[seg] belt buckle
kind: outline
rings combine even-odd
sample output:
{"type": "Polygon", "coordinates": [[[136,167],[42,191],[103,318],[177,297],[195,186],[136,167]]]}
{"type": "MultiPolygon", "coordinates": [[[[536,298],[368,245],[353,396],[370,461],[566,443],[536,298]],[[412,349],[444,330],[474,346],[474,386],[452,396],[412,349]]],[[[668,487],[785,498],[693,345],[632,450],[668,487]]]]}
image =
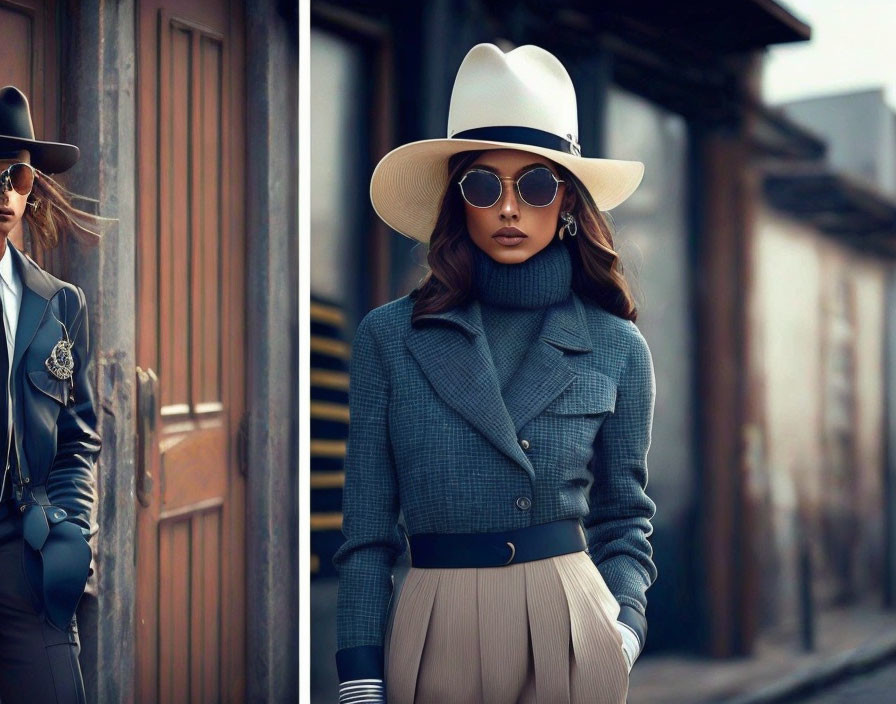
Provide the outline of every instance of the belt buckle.
{"type": "Polygon", "coordinates": [[[515,547],[513,543],[507,540],[506,545],[510,548],[511,552],[509,559],[504,563],[504,566],[509,565],[513,560],[515,556],[515,551],[516,551],[515,547]]]}

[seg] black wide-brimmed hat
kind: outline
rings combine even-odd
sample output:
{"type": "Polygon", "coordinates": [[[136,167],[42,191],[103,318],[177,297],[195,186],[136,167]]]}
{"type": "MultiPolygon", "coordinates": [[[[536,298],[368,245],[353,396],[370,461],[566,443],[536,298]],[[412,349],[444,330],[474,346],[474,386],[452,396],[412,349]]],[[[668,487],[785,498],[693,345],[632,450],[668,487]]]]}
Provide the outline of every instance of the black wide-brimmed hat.
{"type": "Polygon", "coordinates": [[[0,153],[25,149],[29,151],[31,165],[43,172],[50,174],[63,172],[72,167],[79,159],[79,148],[71,144],[36,140],[28,101],[24,93],[14,86],[8,85],[0,89],[0,153]]]}

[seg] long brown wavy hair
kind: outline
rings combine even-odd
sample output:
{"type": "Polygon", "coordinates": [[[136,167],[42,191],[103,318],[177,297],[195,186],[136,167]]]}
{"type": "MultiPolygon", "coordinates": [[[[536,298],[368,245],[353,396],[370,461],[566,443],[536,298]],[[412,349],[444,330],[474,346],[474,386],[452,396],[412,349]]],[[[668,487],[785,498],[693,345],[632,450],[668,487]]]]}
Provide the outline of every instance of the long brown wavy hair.
{"type": "MultiPolygon", "coordinates": [[[[562,242],[570,252],[572,265],[572,289],[583,298],[589,300],[621,318],[636,321],[638,311],[623,271],[622,263],[613,246],[613,231],[608,215],[599,210],[585,187],[573,174],[559,164],[552,162],[566,184],[562,210],[571,210],[578,224],[577,236],[573,237],[566,234],[562,242]]],[[[472,296],[473,242],[467,232],[465,210],[459,189],[454,187],[461,175],[485,150],[459,152],[448,159],[449,184],[443,196],[437,220],[431,235],[427,260],[430,270],[419,285],[408,295],[414,303],[412,324],[423,314],[443,311],[468,302],[472,296]]]]}
{"type": "Polygon", "coordinates": [[[36,176],[23,217],[27,224],[34,243],[44,250],[51,250],[71,238],[88,245],[96,245],[102,237],[101,233],[88,228],[88,226],[98,229],[117,220],[96,215],[75,207],[71,202],[75,199],[99,202],[94,199],[71,192],[60,183],[41,171],[37,170],[36,176]]]}

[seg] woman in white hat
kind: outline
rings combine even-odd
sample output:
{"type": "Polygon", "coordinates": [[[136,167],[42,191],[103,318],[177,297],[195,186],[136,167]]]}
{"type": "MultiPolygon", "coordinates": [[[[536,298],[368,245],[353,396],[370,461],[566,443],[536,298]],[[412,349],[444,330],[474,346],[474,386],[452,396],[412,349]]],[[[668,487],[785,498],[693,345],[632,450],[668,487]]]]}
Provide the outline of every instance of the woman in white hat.
{"type": "Polygon", "coordinates": [[[627,198],[642,180],[642,163],[581,157],[577,141],[577,109],[573,83],[557,58],[528,44],[505,53],[492,44],[479,44],[468,53],[457,74],[450,105],[447,138],[415,142],[391,151],[378,164],[371,181],[371,201],[382,219],[401,234],[429,244],[430,273],[414,292],[367,313],[356,332],[350,371],[350,422],[343,503],[344,543],[333,558],[340,575],[337,620],[340,701],[498,703],[625,702],[630,668],[644,645],[646,592],[657,576],[649,541],[655,505],[645,492],[655,390],[651,353],[634,322],[637,314],[604,213],[627,198]],[[407,543],[412,564],[400,589],[394,589],[390,572],[407,543]]]}

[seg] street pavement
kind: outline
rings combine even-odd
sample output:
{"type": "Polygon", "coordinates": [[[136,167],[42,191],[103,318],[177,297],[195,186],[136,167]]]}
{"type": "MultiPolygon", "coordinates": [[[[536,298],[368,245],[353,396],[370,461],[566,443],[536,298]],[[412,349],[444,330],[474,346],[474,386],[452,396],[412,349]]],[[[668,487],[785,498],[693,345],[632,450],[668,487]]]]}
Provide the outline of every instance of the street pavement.
{"type": "MultiPolygon", "coordinates": [[[[896,665],[896,611],[881,609],[872,603],[823,611],[818,615],[816,648],[809,652],[801,650],[796,629],[762,633],[751,656],[737,658],[713,659],[677,654],[642,655],[633,667],[628,702],[634,704],[777,704],[806,701],[804,693],[833,691],[841,683],[851,682],[884,663],[896,665]]],[[[882,704],[896,704],[896,690],[892,693],[873,701],[882,704]]]]}
{"type": "Polygon", "coordinates": [[[896,662],[890,661],[885,665],[866,673],[856,675],[845,681],[828,686],[825,690],[810,696],[794,700],[794,704],[888,704],[896,701],[896,662]]]}

